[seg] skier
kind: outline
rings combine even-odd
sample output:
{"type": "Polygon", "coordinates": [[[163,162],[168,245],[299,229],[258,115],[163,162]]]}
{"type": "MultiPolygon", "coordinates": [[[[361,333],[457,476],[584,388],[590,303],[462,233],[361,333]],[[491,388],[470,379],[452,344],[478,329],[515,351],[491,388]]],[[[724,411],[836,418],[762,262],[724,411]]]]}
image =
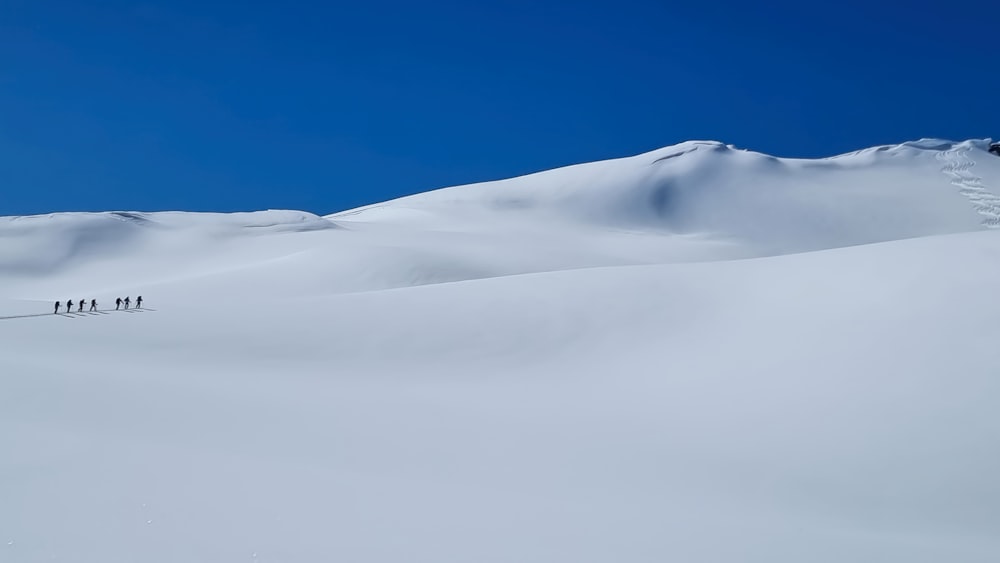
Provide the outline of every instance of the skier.
{"type": "Polygon", "coordinates": [[[85,304],[85,300],[83,299],[82,299],[79,301],[78,312],[82,312],[85,304]]]}
{"type": "Polygon", "coordinates": [[[54,314],[58,314],[61,304],[60,300],[55,302],[55,307],[54,314]]]}
{"type": "Polygon", "coordinates": [[[122,304],[122,300],[120,297],[116,299],[116,311],[119,310],[122,304]]]}
{"type": "Polygon", "coordinates": [[[136,302],[136,308],[141,308],[143,299],[141,295],[137,297],[136,302]]]}
{"type": "Polygon", "coordinates": [[[92,312],[97,310],[97,303],[96,299],[92,299],[91,301],[90,310],[92,312]]]}
{"type": "Polygon", "coordinates": [[[130,302],[130,297],[127,296],[124,301],[124,309],[128,311],[131,300],[130,302]]]}

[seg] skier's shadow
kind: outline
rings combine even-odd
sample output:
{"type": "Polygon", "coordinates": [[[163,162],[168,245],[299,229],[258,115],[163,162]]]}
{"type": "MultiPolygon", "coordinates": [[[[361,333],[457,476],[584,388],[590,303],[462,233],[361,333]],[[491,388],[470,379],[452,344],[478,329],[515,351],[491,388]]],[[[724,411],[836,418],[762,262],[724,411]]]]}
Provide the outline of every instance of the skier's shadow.
{"type": "MultiPolygon", "coordinates": [[[[72,315],[72,316],[81,315],[88,315],[95,316],[98,314],[106,315],[115,312],[114,310],[97,310],[95,311],[73,311],[69,313],[41,313],[7,316],[0,316],[0,320],[9,320],[29,318],[48,317],[72,315]]],[[[142,309],[137,309],[121,310],[118,312],[133,312],[156,311],[153,309],[144,308],[142,309]]]]}
{"type": "Polygon", "coordinates": [[[52,316],[55,314],[51,313],[40,313],[38,314],[17,315],[13,316],[0,316],[0,320],[6,320],[28,318],[37,317],[52,316]]]}

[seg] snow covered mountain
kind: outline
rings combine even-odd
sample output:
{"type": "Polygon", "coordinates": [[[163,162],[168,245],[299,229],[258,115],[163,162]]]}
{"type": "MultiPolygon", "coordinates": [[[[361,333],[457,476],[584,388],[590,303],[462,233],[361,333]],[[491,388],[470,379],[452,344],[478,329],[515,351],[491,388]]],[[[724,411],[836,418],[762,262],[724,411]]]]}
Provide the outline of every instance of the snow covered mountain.
{"type": "Polygon", "coordinates": [[[1000,159],[987,152],[990,140],[924,140],[816,160],[781,159],[713,142],[689,142],[629,158],[568,167],[508,180],[444,189],[323,217],[296,211],[220,214],[112,212],[0,217],[0,562],[49,561],[527,561],[994,562],[1000,557],[1000,453],[992,446],[1000,435],[1000,303],[989,294],[1000,272],[1000,159]],[[105,312],[53,316],[52,302],[96,298],[105,312]],[[115,297],[144,295],[148,311],[112,312],[115,297]]]}

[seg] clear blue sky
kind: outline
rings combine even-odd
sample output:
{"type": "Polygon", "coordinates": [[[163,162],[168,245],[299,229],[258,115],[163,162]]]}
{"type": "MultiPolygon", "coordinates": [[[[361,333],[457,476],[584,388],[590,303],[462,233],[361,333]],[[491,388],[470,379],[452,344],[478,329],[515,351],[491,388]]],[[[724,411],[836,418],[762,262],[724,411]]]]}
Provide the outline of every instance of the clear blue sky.
{"type": "Polygon", "coordinates": [[[824,156],[859,148],[927,136],[960,139],[1000,135],[1000,5],[994,2],[925,5],[908,1],[797,2],[589,0],[282,2],[5,0],[0,3],[0,215],[109,209],[226,211],[287,207],[325,213],[439,187],[513,176],[563,165],[634,154],[689,139],[714,139],[781,156],[824,156]]]}

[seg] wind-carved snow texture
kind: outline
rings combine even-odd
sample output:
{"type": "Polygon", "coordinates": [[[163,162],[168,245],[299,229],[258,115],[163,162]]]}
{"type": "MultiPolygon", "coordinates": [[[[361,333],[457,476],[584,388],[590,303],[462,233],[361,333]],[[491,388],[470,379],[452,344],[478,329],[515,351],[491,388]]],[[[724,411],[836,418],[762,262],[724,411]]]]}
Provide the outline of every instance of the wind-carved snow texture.
{"type": "Polygon", "coordinates": [[[958,145],[953,148],[938,153],[937,158],[946,164],[940,170],[951,179],[951,184],[957,187],[962,195],[969,199],[977,213],[985,217],[982,223],[985,227],[993,229],[1000,228],[1000,198],[989,190],[983,183],[982,178],[973,174],[972,170],[976,163],[969,157],[970,147],[958,145]]]}

